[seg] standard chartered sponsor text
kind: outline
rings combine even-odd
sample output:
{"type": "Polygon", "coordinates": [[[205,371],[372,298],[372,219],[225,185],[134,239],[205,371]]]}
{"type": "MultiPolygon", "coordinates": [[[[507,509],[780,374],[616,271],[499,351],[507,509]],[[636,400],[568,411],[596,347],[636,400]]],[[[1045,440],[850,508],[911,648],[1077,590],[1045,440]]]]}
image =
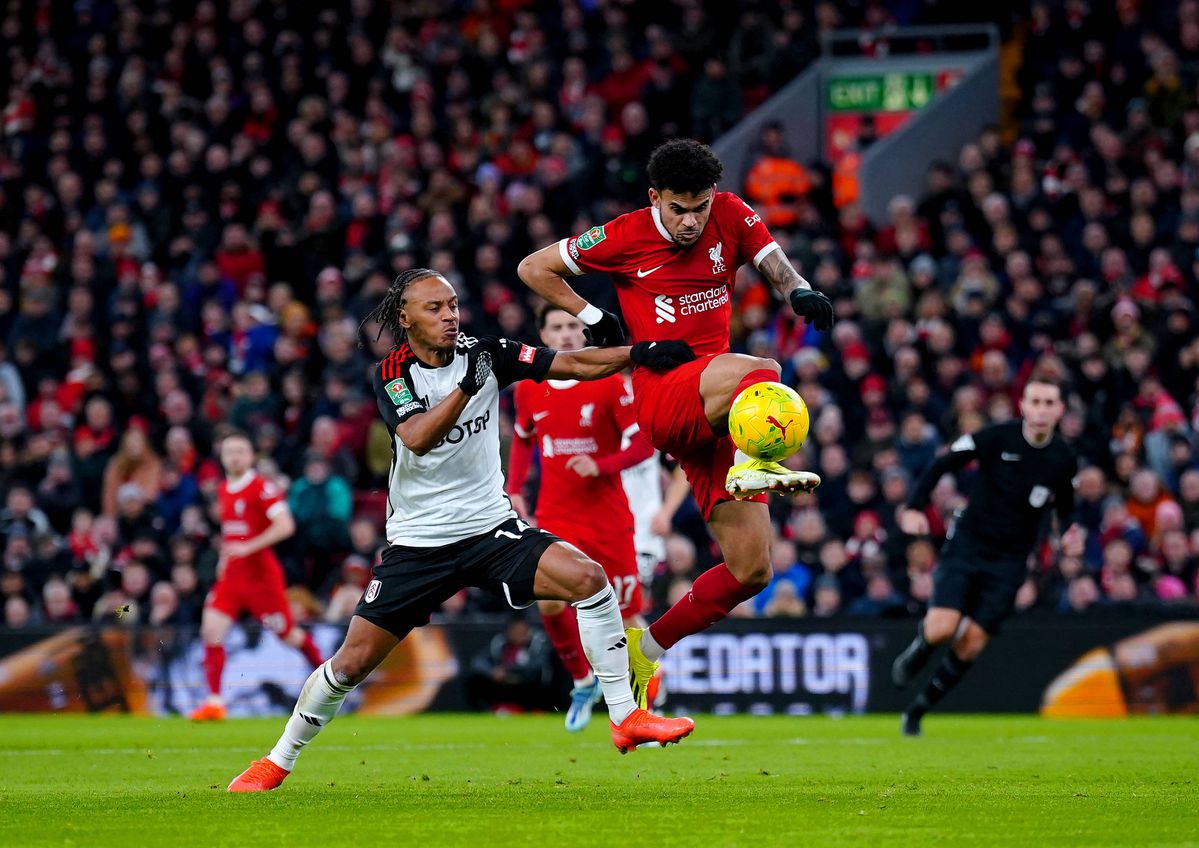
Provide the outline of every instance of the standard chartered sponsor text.
{"type": "Polygon", "coordinates": [[[729,302],[730,296],[728,287],[719,287],[677,296],[677,300],[680,306],[680,314],[685,315],[697,314],[721,307],[729,302]]]}

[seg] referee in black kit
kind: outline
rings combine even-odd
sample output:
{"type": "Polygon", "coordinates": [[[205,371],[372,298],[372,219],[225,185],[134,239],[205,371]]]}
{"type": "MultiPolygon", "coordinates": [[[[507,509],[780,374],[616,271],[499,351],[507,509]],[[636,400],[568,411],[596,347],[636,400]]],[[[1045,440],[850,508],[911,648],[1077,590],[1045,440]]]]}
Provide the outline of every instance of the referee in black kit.
{"type": "MultiPolygon", "coordinates": [[[[891,673],[896,687],[906,688],[942,643],[953,641],[941,664],[902,715],[902,733],[911,736],[920,736],[922,717],[960,681],[1004,620],[1012,613],[1017,592],[1027,576],[1027,561],[1040,536],[1047,510],[1052,506],[1064,527],[1074,509],[1073,484],[1078,462],[1073,451],[1055,431],[1065,409],[1060,385],[1054,379],[1034,375],[1025,387],[1020,403],[1021,418],[962,436],[923,473],[899,519],[900,529],[910,535],[928,535],[930,525],[923,510],[939,477],[977,460],[978,471],[968,505],[951,530],[934,575],[934,590],[929,609],[913,642],[895,659],[891,673]]],[[[1073,524],[1061,536],[1062,553],[1067,556],[1081,556],[1085,539],[1080,526],[1073,524]]]]}

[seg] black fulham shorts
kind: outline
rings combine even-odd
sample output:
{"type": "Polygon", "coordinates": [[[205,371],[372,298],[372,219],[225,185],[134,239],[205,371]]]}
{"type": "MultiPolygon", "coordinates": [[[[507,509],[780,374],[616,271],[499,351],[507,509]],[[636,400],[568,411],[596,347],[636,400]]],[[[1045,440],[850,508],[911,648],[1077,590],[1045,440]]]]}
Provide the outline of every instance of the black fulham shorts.
{"type": "Polygon", "coordinates": [[[997,552],[977,543],[958,528],[959,532],[944,546],[941,558],[934,572],[934,586],[930,606],[954,609],[973,620],[989,634],[996,635],[1002,623],[1014,612],[1016,593],[1027,578],[1027,556],[1020,557],[1006,552],[997,552]]]}
{"type": "Polygon", "coordinates": [[[545,550],[560,539],[554,535],[512,518],[483,534],[443,546],[426,548],[393,545],[387,548],[355,610],[355,614],[402,638],[413,628],[424,625],[443,602],[464,588],[477,587],[502,595],[513,608],[522,608],[534,602],[533,585],[539,561],[545,550]]]}

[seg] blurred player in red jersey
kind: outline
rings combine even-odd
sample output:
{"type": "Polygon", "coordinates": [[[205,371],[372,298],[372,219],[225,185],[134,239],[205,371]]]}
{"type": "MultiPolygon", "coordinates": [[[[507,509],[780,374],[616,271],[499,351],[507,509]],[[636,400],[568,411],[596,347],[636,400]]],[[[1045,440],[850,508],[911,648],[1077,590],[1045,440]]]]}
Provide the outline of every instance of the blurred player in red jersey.
{"type": "Polygon", "coordinates": [[[707,146],[687,138],[668,141],[654,151],[648,165],[650,205],[527,256],[517,270],[523,281],[552,304],[581,319],[593,344],[616,345],[625,341],[620,319],[582,299],[563,278],[593,272],[610,274],[634,342],[682,337],[699,357],[687,365],[659,375],[637,367],[633,372],[636,416],[642,432],[655,447],[676,457],[686,474],[699,507],[727,560],[699,576],[690,593],[646,630],[629,629],[629,651],[635,690],[640,704],[646,703],[647,687],[661,653],[684,637],[708,628],[769,583],[771,530],[765,493],[809,491],[820,484],[818,475],[738,455],[727,433],[727,414],[735,397],[758,382],[776,381],[782,369],[775,361],[730,352],[729,335],[735,272],[749,261],[815,330],[829,330],[834,320],[831,302],[798,274],[755,211],[734,194],[715,190],[724,168],[707,146]]]}
{"type": "Polygon", "coordinates": [[[219,456],[227,477],[216,493],[222,530],[218,578],[206,600],[201,623],[201,636],[205,651],[204,666],[210,693],[206,701],[191,714],[192,720],[219,720],[226,717],[221,693],[221,679],[226,657],[223,640],[241,613],[250,613],[287,644],[299,650],[315,668],[322,663],[321,655],[309,633],[294,625],[286,592],[284,572],[271,547],[295,534],[295,523],[282,491],[254,471],[254,449],[247,435],[236,432],[222,439],[219,456]]]}
{"type": "MultiPolygon", "coordinates": [[[[623,376],[616,374],[597,381],[547,380],[543,385],[527,381],[515,385],[516,436],[511,445],[506,491],[517,512],[527,520],[530,516],[521,491],[529,473],[534,446],[540,449],[541,473],[535,524],[574,545],[601,565],[612,585],[625,623],[639,623],[643,602],[634,543],[634,521],[620,472],[653,456],[653,447],[641,436],[633,414],[631,389],[623,376]]],[[[547,634],[575,683],[564,724],[571,733],[584,729],[602,693],[584,654],[573,607],[561,601],[537,602],[547,634]]],[[[581,350],[586,344],[582,321],[558,308],[547,307],[540,314],[540,335],[543,345],[561,351],[581,350]]]]}

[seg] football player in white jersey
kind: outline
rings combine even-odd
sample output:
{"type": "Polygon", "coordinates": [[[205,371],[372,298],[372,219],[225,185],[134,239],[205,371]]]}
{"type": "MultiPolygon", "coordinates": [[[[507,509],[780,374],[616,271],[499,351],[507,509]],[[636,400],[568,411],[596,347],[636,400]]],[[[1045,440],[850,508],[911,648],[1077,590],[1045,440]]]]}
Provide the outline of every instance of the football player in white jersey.
{"type": "Polygon", "coordinates": [[[349,692],[370,674],[412,628],[423,625],[445,600],[469,585],[501,592],[513,607],[524,607],[539,599],[567,601],[575,607],[584,651],[603,689],[614,744],[623,753],[647,742],[675,743],[694,730],[691,718],[664,718],[637,707],[630,685],[627,644],[617,599],[601,567],[574,547],[518,519],[504,493],[499,451],[498,396],[501,389],[520,379],[592,380],[615,374],[634,363],[653,369],[670,369],[694,357],[686,343],[674,341],[643,342],[637,345],[561,352],[496,338],[476,339],[460,335],[458,299],[451,285],[435,271],[415,268],[400,275],[369,319],[391,330],[397,346],[375,367],[373,376],[380,412],[394,433],[386,530],[389,545],[353,616],[343,645],[308,678],[281,738],[268,756],[256,761],[230,784],[229,791],[250,792],[274,789],[290,774],[303,747],[335,716],[349,692]]]}

